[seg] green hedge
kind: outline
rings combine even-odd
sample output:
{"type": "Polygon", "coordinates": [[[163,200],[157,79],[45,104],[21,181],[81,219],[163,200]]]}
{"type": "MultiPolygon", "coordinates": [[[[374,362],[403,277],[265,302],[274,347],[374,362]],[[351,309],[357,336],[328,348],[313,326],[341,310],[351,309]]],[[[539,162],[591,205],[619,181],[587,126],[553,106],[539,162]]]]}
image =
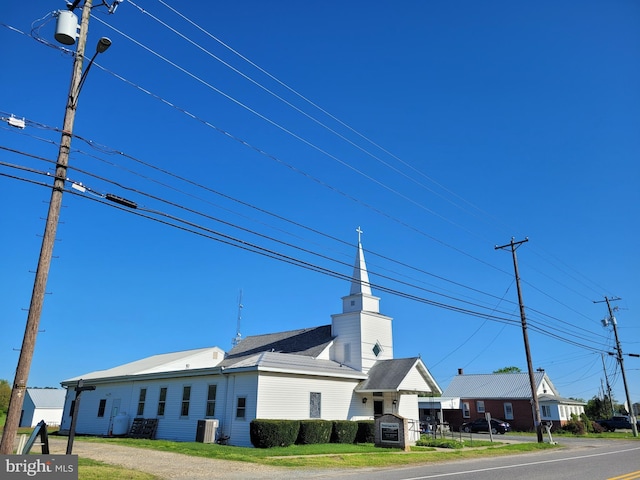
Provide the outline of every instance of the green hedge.
{"type": "Polygon", "coordinates": [[[358,429],[356,437],[356,443],[375,443],[375,422],[372,420],[364,420],[362,421],[358,421],[358,429]]]}
{"type": "Polygon", "coordinates": [[[333,427],[331,439],[331,443],[351,444],[355,443],[358,430],[358,423],[353,421],[340,420],[333,422],[333,427]]]}
{"type": "Polygon", "coordinates": [[[326,420],[300,420],[300,428],[296,442],[296,444],[319,444],[330,443],[333,426],[333,422],[326,420]]]}
{"type": "Polygon", "coordinates": [[[348,443],[374,443],[375,424],[373,420],[356,421],[302,420],[290,420],[254,419],[250,425],[250,436],[252,444],[257,448],[267,448],[297,444],[348,443]]]}
{"type": "Polygon", "coordinates": [[[300,428],[300,421],[284,420],[266,420],[254,419],[250,425],[250,436],[252,444],[257,448],[268,448],[282,446],[288,446],[294,444],[298,436],[300,428]]]}

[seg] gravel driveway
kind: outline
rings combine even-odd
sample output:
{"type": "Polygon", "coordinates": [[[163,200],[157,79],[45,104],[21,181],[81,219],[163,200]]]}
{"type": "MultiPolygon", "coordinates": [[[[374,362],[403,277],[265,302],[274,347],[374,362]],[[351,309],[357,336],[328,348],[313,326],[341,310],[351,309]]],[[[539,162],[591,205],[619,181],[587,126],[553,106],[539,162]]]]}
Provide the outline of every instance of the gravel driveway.
{"type": "MultiPolygon", "coordinates": [[[[164,452],[147,449],[81,441],[75,440],[73,447],[73,453],[82,457],[149,473],[164,479],[195,480],[234,479],[276,479],[281,480],[307,478],[330,478],[330,471],[315,471],[279,468],[244,462],[238,462],[197,457],[168,452],[164,452]]],[[[49,436],[50,454],[64,454],[66,450],[67,439],[57,439],[49,436]]]]}

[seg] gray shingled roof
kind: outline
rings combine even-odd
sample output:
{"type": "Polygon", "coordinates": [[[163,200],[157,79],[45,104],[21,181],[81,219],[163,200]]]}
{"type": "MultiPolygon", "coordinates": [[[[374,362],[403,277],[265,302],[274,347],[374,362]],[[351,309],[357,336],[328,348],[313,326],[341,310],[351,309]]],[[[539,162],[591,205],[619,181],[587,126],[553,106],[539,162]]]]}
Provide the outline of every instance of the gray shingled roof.
{"type": "Polygon", "coordinates": [[[220,366],[227,367],[234,365],[242,359],[264,352],[273,352],[312,357],[318,357],[333,340],[331,333],[331,325],[324,326],[246,337],[228,352],[220,366]]]}
{"type": "Polygon", "coordinates": [[[586,403],[580,400],[570,399],[558,396],[544,394],[538,396],[539,402],[557,403],[565,405],[586,405],[586,403]]]}
{"type": "Polygon", "coordinates": [[[276,371],[280,370],[289,372],[294,371],[315,374],[324,374],[334,376],[350,377],[359,379],[366,378],[366,374],[347,366],[334,361],[317,359],[313,357],[295,354],[282,353],[266,351],[243,357],[234,362],[232,366],[227,368],[237,369],[246,368],[276,371]]]}
{"type": "MultiPolygon", "coordinates": [[[[455,376],[443,393],[443,396],[450,397],[473,398],[493,398],[530,399],[532,396],[528,373],[504,373],[502,374],[465,374],[455,376]]],[[[534,372],[535,386],[539,386],[545,376],[545,372],[534,372]]]]}
{"type": "Polygon", "coordinates": [[[373,390],[380,391],[397,391],[401,383],[419,358],[416,357],[410,358],[382,360],[375,363],[368,373],[368,379],[363,382],[363,384],[358,387],[358,391],[369,391],[373,390]]]}

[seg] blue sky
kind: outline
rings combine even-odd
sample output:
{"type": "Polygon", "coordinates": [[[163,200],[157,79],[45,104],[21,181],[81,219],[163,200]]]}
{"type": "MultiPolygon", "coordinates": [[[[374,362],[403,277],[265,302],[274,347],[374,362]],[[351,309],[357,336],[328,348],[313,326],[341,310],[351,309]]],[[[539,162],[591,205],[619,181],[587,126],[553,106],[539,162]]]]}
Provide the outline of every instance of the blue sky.
{"type": "MultiPolygon", "coordinates": [[[[493,247],[529,237],[517,251],[534,368],[544,368],[563,396],[587,399],[597,395],[604,377],[601,353],[614,351],[613,333],[599,322],[607,313],[604,297],[618,297],[616,315],[624,353],[640,353],[638,254],[640,118],[640,8],[636,2],[469,2],[293,2],[187,2],[125,0],[112,16],[95,7],[89,28],[88,55],[102,35],[112,39],[112,47],[97,58],[79,99],[68,177],[93,191],[80,195],[68,181],[29,386],[56,386],[65,379],[154,354],[216,345],[228,350],[236,331],[239,292],[243,290],[242,336],[328,324],[347,296],[359,225],[374,293],[381,297],[381,311],[394,318],[395,357],[420,355],[443,389],[461,367],[467,373],[487,373],[508,366],[526,367],[511,254],[493,247]],[[138,203],[137,211],[119,209],[103,198],[108,192],[138,203]]],[[[26,118],[26,129],[0,126],[0,223],[3,258],[0,279],[0,378],[12,380],[22,338],[50,191],[52,164],[55,160],[73,60],[53,39],[56,11],[65,3],[34,0],[26,6],[12,2],[0,6],[1,116],[26,118]]],[[[640,359],[624,356],[632,401],[640,401],[640,359]]],[[[624,401],[623,380],[612,356],[604,358],[616,400],[624,401]]]]}

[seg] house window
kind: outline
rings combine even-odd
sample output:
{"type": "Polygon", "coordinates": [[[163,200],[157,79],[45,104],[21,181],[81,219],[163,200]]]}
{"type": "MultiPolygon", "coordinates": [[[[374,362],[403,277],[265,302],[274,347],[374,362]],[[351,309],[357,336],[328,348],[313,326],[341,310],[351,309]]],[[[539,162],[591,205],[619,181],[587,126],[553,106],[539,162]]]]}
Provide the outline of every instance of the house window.
{"type": "Polygon", "coordinates": [[[547,418],[551,417],[551,411],[550,406],[546,405],[541,405],[541,409],[542,417],[546,417],[547,418]]]}
{"type": "Polygon", "coordinates": [[[208,386],[208,392],[206,408],[205,417],[213,417],[215,414],[215,405],[216,399],[217,385],[213,384],[208,386]]]}
{"type": "Polygon", "coordinates": [[[377,341],[372,350],[375,356],[378,357],[382,352],[382,348],[378,342],[377,341]]]}
{"type": "Polygon", "coordinates": [[[240,419],[244,419],[246,416],[246,397],[238,397],[237,402],[236,414],[236,418],[240,419]]]}
{"type": "Polygon", "coordinates": [[[167,395],[167,387],[161,387],[160,390],[157,413],[158,416],[163,416],[165,412],[166,399],[167,395]]]}
{"type": "Polygon", "coordinates": [[[137,416],[143,416],[144,414],[144,410],[146,395],[147,390],[146,388],[142,388],[139,394],[139,398],[137,410],[137,416]]]}
{"type": "Polygon", "coordinates": [[[106,407],[106,399],[101,399],[99,402],[98,414],[96,415],[99,417],[104,417],[104,415],[106,407]]]}
{"type": "Polygon", "coordinates": [[[321,418],[321,393],[317,392],[310,392],[310,418],[321,418]]]}
{"type": "Polygon", "coordinates": [[[511,403],[504,403],[504,410],[505,420],[512,420],[514,419],[513,412],[513,408],[511,403]]]}
{"type": "Polygon", "coordinates": [[[477,400],[479,401],[476,402],[477,412],[480,413],[485,413],[485,406],[484,401],[477,400]]]}
{"type": "Polygon", "coordinates": [[[470,407],[468,402],[463,402],[462,405],[462,410],[463,418],[470,418],[470,407]]]}
{"type": "Polygon", "coordinates": [[[189,409],[190,399],[191,387],[189,386],[184,386],[183,389],[182,401],[181,406],[181,416],[185,417],[189,415],[189,409]]]}

